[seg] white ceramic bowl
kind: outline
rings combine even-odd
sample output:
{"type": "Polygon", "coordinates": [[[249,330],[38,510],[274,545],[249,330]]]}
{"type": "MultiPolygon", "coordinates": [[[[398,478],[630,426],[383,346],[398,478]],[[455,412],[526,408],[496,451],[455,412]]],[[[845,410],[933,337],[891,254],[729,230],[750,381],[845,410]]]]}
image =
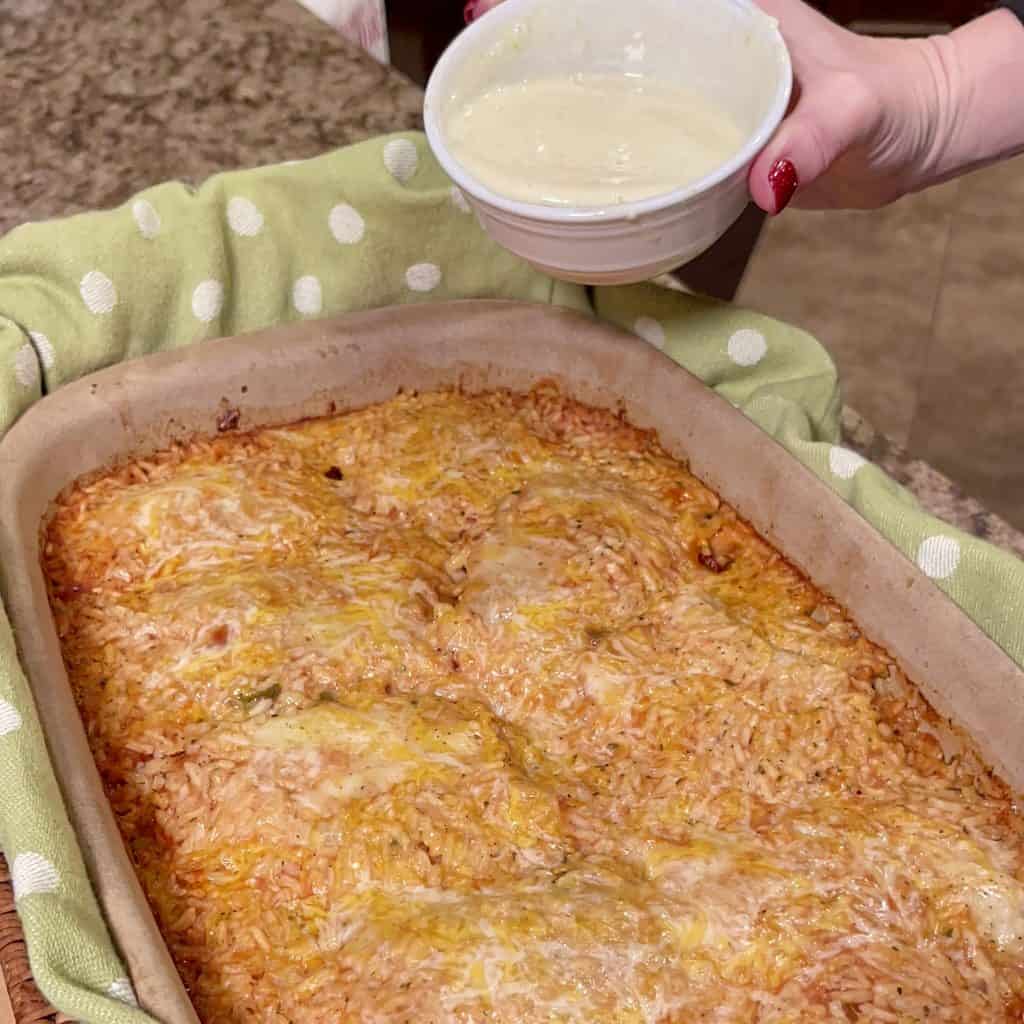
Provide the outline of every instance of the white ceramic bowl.
{"type": "Polygon", "coordinates": [[[748,0],[507,0],[463,31],[445,52],[428,82],[424,107],[425,125],[430,145],[443,168],[465,194],[484,228],[497,242],[554,277],[589,284],[620,284],[645,280],[690,261],[710,247],[740,215],[748,201],[747,174],[752,161],[772,136],[787,109],[792,85],[791,61],[775,22],[748,0]],[[568,207],[522,202],[497,194],[461,166],[447,146],[446,131],[450,113],[488,89],[535,77],[617,71],[643,74],[698,90],[733,117],[744,133],[743,147],[724,164],[692,184],[653,198],[601,207],[568,207]]]}

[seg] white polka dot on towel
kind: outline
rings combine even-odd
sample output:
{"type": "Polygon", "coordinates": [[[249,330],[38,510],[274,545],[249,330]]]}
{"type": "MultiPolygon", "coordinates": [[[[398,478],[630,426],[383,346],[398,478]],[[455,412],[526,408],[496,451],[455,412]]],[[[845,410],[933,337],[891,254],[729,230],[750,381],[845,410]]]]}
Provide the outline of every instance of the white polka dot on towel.
{"type": "Polygon", "coordinates": [[[361,241],[365,233],[365,221],[358,211],[348,204],[339,204],[331,209],[328,219],[329,227],[337,243],[352,245],[361,241]]]}
{"type": "Polygon", "coordinates": [[[916,561],[921,570],[932,579],[943,580],[950,578],[956,571],[961,557],[960,544],[955,538],[937,534],[924,540],[918,549],[916,561]]]}
{"type": "Polygon", "coordinates": [[[294,282],[292,290],[292,300],[294,308],[302,315],[313,316],[319,314],[322,309],[322,290],[320,280],[315,275],[306,275],[299,278],[294,282]]]}
{"type": "Polygon", "coordinates": [[[0,737],[8,735],[15,732],[21,728],[22,724],[22,717],[19,711],[10,702],[0,699],[0,737]]]}
{"type": "Polygon", "coordinates": [[[264,226],[264,219],[261,212],[252,201],[244,197],[236,196],[229,200],[227,208],[227,217],[230,228],[235,234],[245,237],[252,237],[258,235],[264,226]]]}
{"type": "Polygon", "coordinates": [[[29,335],[44,368],[50,369],[54,366],[55,360],[55,351],[53,346],[48,337],[44,333],[30,330],[29,335]]]}
{"type": "Polygon", "coordinates": [[[198,284],[193,292],[191,303],[193,313],[201,322],[208,323],[214,320],[219,314],[223,306],[224,290],[222,284],[214,279],[207,279],[198,284]]]}
{"type": "Polygon", "coordinates": [[[383,153],[383,160],[385,167],[391,176],[402,185],[407,184],[415,174],[418,166],[418,153],[415,145],[407,139],[393,139],[385,145],[383,153]]]}
{"type": "Polygon", "coordinates": [[[161,218],[153,205],[145,199],[139,199],[133,202],[131,209],[132,215],[139,231],[143,238],[150,240],[154,238],[160,233],[162,225],[161,218]]]}
{"type": "Polygon", "coordinates": [[[412,265],[406,270],[405,277],[406,284],[410,290],[423,293],[432,291],[438,287],[442,279],[441,269],[436,264],[425,262],[412,265]]]}
{"type": "Polygon", "coordinates": [[[767,351],[767,343],[763,334],[755,329],[743,328],[734,332],[729,339],[727,346],[728,353],[733,362],[740,366],[749,367],[757,365],[763,358],[767,351]]]}
{"type": "Polygon", "coordinates": [[[641,316],[634,322],[634,332],[640,337],[659,350],[663,349],[666,340],[663,325],[656,319],[649,316],[641,316]]]}
{"type": "Polygon", "coordinates": [[[14,355],[14,375],[17,382],[22,388],[31,390],[38,386],[40,381],[39,362],[35,348],[30,343],[25,343],[17,349],[14,355]]]}
{"type": "Polygon", "coordinates": [[[831,446],[829,453],[829,464],[831,472],[837,477],[844,480],[851,480],[866,461],[861,455],[849,449],[839,446],[831,446]]]}
{"type": "Polygon", "coordinates": [[[41,854],[30,852],[17,855],[11,867],[11,878],[16,902],[31,895],[55,892],[60,882],[59,874],[53,864],[41,854]]]}
{"type": "Polygon", "coordinates": [[[81,280],[79,287],[80,294],[88,310],[97,315],[109,314],[117,304],[117,293],[114,285],[110,278],[100,271],[94,270],[86,273],[81,280]]]}
{"type": "Polygon", "coordinates": [[[468,214],[471,213],[471,207],[465,195],[459,187],[453,185],[450,190],[450,198],[452,203],[460,212],[468,214]]]}
{"type": "Polygon", "coordinates": [[[133,1006],[138,1006],[138,1001],[134,989],[130,981],[127,977],[120,977],[111,982],[107,990],[107,994],[111,997],[123,1003],[133,1006]]]}

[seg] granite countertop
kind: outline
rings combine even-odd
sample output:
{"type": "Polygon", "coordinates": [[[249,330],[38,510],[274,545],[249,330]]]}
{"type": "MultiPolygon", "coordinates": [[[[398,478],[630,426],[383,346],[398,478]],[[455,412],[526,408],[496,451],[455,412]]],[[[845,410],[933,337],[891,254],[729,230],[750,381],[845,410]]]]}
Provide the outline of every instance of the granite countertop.
{"type": "MultiPolygon", "coordinates": [[[[0,233],[22,222],[118,204],[141,188],[171,178],[197,182],[218,171],[306,157],[381,133],[420,127],[421,91],[400,73],[376,63],[292,0],[100,0],[0,0],[0,149],[4,154],[4,186],[0,191],[0,233]]],[[[945,477],[886,441],[850,409],[843,417],[847,443],[880,464],[915,493],[926,509],[969,532],[1024,555],[1024,535],[962,493],[945,477]]]]}
{"type": "Polygon", "coordinates": [[[420,127],[421,91],[395,70],[381,66],[292,0],[4,0],[0,0],[0,150],[4,153],[0,208],[0,233],[22,222],[119,204],[141,188],[172,178],[195,183],[218,171],[312,156],[377,134],[420,127]]]}

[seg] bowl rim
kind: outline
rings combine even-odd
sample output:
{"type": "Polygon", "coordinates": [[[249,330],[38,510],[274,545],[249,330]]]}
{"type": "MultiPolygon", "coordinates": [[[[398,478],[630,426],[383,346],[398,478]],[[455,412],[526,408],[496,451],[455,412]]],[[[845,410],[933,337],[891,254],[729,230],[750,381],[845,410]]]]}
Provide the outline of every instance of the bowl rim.
{"type": "Polygon", "coordinates": [[[771,107],[737,153],[706,175],[682,187],[644,199],[601,206],[559,206],[516,200],[493,191],[467,170],[452,154],[446,142],[440,114],[444,83],[465,58],[496,30],[551,0],[506,0],[469,25],[448,45],[429,77],[425,91],[423,112],[425,132],[432,151],[445,172],[471,199],[520,218],[554,224],[587,222],[592,223],[633,220],[686,202],[706,193],[752,162],[774,135],[787,110],[793,89],[793,72],[790,54],[776,20],[764,12],[751,0],[714,0],[718,4],[741,8],[760,25],[774,44],[778,61],[779,77],[771,107]]]}

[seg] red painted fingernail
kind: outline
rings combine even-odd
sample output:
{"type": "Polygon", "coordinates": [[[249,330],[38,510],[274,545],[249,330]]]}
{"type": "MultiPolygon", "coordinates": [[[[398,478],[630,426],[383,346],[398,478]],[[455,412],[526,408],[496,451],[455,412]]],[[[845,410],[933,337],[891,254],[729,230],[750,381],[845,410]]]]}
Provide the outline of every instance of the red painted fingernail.
{"type": "Polygon", "coordinates": [[[498,5],[503,0],[466,0],[463,11],[465,23],[469,24],[498,5]]]}
{"type": "Polygon", "coordinates": [[[784,158],[776,161],[769,172],[768,181],[775,199],[775,214],[781,213],[791,201],[799,185],[799,181],[795,166],[790,160],[784,158]]]}

